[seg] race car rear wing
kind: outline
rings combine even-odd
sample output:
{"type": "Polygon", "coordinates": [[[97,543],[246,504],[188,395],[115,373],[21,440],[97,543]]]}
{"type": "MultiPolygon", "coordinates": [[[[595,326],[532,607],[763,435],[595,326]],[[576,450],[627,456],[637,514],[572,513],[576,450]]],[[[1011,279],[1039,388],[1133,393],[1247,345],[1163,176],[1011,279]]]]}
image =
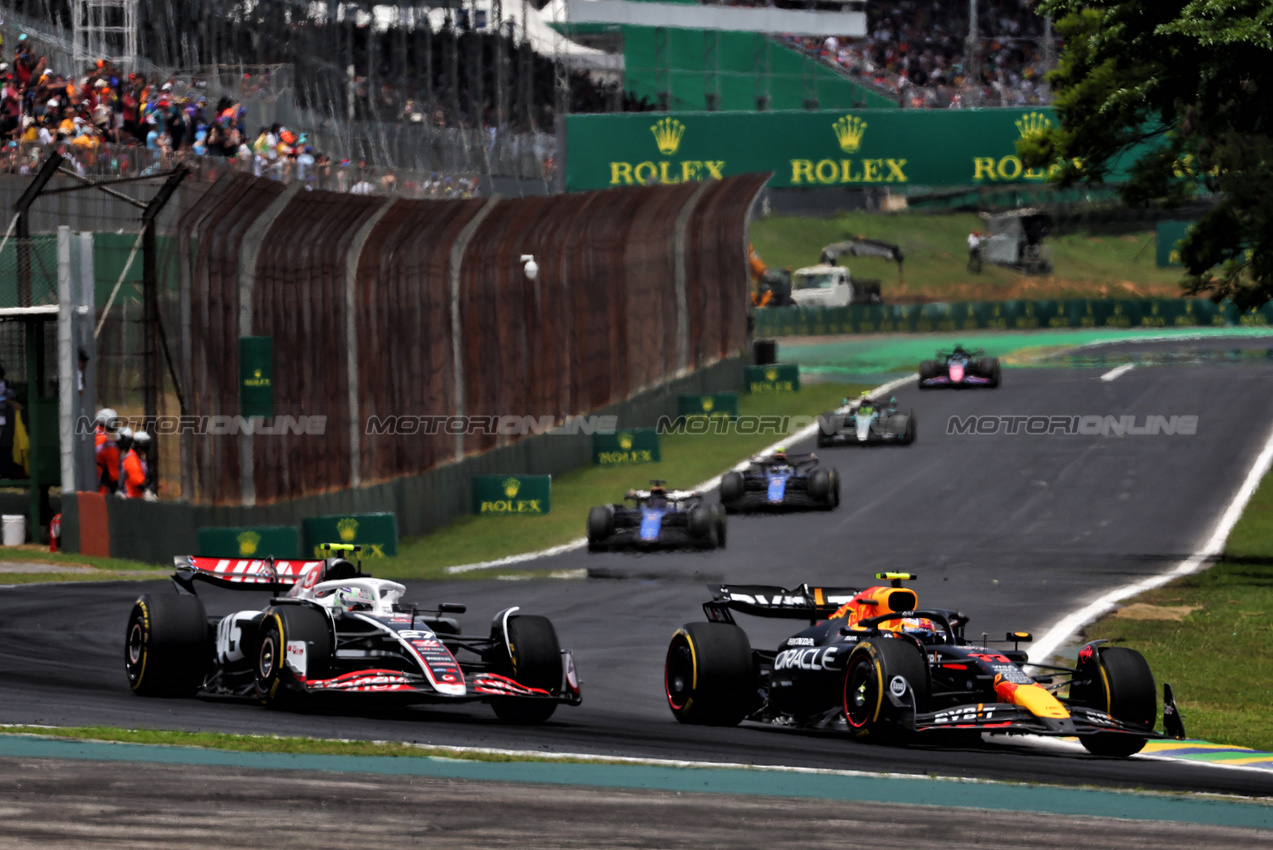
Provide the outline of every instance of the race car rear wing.
{"type": "Polygon", "coordinates": [[[804,584],[794,589],[762,585],[708,585],[714,598],[703,605],[707,619],[716,622],[734,623],[731,611],[762,617],[790,619],[807,619],[811,622],[825,619],[860,592],[860,588],[836,587],[813,587],[804,584]]]}
{"type": "Polygon", "coordinates": [[[212,557],[178,556],[173,559],[176,570],[173,580],[179,590],[193,594],[195,580],[226,588],[258,590],[281,590],[305,581],[309,586],[323,580],[327,562],[322,560],[229,559],[212,557]]]}

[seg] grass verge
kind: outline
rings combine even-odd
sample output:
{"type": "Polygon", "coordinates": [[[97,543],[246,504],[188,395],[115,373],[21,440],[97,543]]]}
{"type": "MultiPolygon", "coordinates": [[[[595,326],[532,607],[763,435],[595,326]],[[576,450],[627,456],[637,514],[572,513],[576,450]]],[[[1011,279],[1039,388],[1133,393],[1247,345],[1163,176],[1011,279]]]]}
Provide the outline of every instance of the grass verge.
{"type": "Polygon", "coordinates": [[[395,742],[318,739],[291,737],[154,730],[131,730],[107,726],[67,727],[19,726],[0,726],[0,733],[38,736],[59,739],[73,739],[135,744],[177,746],[240,752],[322,755],[408,757],[427,757],[496,762],[624,763],[622,759],[590,759],[544,756],[515,753],[426,746],[395,742]]]}
{"type": "Polygon", "coordinates": [[[1055,268],[1051,275],[1027,276],[988,263],[978,275],[966,271],[968,234],[974,230],[985,232],[985,222],[972,213],[883,215],[874,213],[856,212],[829,217],[774,216],[753,221],[751,227],[752,243],[769,268],[796,268],[816,264],[823,246],[860,235],[900,245],[905,257],[904,284],[899,284],[896,264],[878,257],[844,258],[855,277],[881,280],[886,303],[912,302],[1062,298],[1151,297],[1179,297],[1181,270],[1156,267],[1153,229],[1118,236],[1077,233],[1048,237],[1045,242],[1055,268]]]}
{"type": "Polygon", "coordinates": [[[6,547],[0,554],[0,584],[16,584],[55,581],[94,581],[136,578],[142,579],[157,577],[170,568],[124,559],[49,552],[46,547],[38,545],[24,545],[19,547],[6,547]],[[32,572],[22,572],[22,564],[32,564],[32,572]],[[66,568],[63,573],[57,568],[66,568]]]}
{"type": "Polygon", "coordinates": [[[1223,559],[1208,570],[1178,580],[1128,601],[1135,609],[1125,607],[1085,629],[1086,638],[1109,638],[1144,653],[1158,682],[1172,682],[1189,737],[1273,752],[1273,728],[1268,710],[1273,701],[1273,475],[1266,476],[1228,539],[1223,559]],[[1178,616],[1182,619],[1139,619],[1148,616],[1178,616]]]}
{"type": "MultiPolygon", "coordinates": [[[[781,438],[780,434],[749,435],[733,433],[718,435],[664,435],[661,440],[661,462],[632,467],[584,467],[555,478],[552,483],[551,512],[545,516],[464,517],[431,534],[401,540],[398,557],[371,565],[376,574],[397,579],[433,579],[451,577],[442,571],[448,566],[491,560],[563,544],[582,536],[589,507],[621,500],[626,489],[642,486],[651,479],[666,479],[670,487],[693,487],[781,438]]],[[[740,414],[747,415],[816,416],[838,406],[842,398],[870,388],[859,384],[822,383],[805,385],[798,394],[740,395],[740,414]]]]}

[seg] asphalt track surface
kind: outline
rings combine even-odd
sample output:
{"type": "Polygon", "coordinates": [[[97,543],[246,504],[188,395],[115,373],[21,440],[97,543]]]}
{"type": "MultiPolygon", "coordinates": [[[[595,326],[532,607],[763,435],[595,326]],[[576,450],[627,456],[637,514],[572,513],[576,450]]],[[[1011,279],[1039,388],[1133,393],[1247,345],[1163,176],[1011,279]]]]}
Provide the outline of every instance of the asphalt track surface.
{"type": "MultiPolygon", "coordinates": [[[[1273,796],[1270,773],[1145,758],[1104,759],[1018,739],[992,739],[978,748],[888,747],[860,744],[833,733],[814,733],[754,724],[727,729],[680,726],[670,717],[661,688],[666,641],[681,622],[700,620],[709,582],[864,586],[879,569],[916,571],[920,605],[958,608],[973,616],[969,634],[1024,629],[1037,632],[1104,592],[1169,568],[1200,546],[1242,482],[1273,427],[1273,361],[1254,356],[1135,368],[1112,382],[1098,380],[1105,368],[1012,369],[996,391],[898,391],[898,400],[919,416],[919,439],[909,448],[823,450],[822,457],[843,473],[843,502],[835,512],[731,518],[728,550],[716,553],[643,556],[570,552],[532,567],[590,571],[589,580],[481,580],[409,585],[408,602],[466,601],[465,631],[486,633],[490,616],[508,604],[553,618],[563,645],[574,649],[583,681],[584,705],[561,709],[541,728],[501,725],[484,705],[426,707],[386,712],[328,711],[301,715],[270,712],[256,705],[193,700],[142,700],[129,693],[122,670],[122,641],[129,605],[139,592],[171,592],[166,582],[24,586],[0,589],[0,722],[157,728],[406,741],[446,745],[808,767],[1273,796]],[[974,415],[1199,415],[1195,436],[947,435],[948,417],[974,415]]],[[[744,621],[755,646],[774,646],[800,623],[744,621]]],[[[258,594],[215,591],[207,595],[211,614],[264,604],[258,594]]],[[[1231,349],[1237,345],[1203,342],[1197,348],[1231,349]]]]}

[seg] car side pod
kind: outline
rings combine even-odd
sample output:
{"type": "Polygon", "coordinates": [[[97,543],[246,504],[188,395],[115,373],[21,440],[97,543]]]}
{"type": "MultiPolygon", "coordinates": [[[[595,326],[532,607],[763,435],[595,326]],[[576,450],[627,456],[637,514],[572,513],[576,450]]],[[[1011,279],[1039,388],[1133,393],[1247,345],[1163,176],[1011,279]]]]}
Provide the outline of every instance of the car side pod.
{"type": "Polygon", "coordinates": [[[1170,683],[1164,683],[1163,702],[1163,728],[1166,735],[1176,739],[1185,739],[1187,735],[1174,698],[1174,692],[1170,683]]]}

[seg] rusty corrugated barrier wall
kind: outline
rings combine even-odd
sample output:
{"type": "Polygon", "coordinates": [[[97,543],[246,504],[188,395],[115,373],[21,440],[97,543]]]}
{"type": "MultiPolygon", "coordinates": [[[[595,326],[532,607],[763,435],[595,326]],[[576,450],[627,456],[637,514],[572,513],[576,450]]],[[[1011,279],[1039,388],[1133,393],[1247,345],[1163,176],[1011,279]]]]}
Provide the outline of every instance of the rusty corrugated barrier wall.
{"type": "Polygon", "coordinates": [[[562,417],[585,414],[740,351],[745,344],[747,303],[746,226],[749,210],[767,175],[748,175],[711,183],[646,187],[523,199],[409,200],[311,191],[236,174],[219,180],[178,223],[182,252],[182,360],[189,415],[213,417],[239,414],[239,337],[272,336],[274,417],[327,416],[323,434],[263,433],[182,438],[183,492],[208,505],[267,503],[413,475],[518,438],[430,425],[406,436],[383,427],[393,417],[481,416],[562,417]],[[532,253],[541,269],[534,282],[526,278],[519,256],[532,253]]]}

